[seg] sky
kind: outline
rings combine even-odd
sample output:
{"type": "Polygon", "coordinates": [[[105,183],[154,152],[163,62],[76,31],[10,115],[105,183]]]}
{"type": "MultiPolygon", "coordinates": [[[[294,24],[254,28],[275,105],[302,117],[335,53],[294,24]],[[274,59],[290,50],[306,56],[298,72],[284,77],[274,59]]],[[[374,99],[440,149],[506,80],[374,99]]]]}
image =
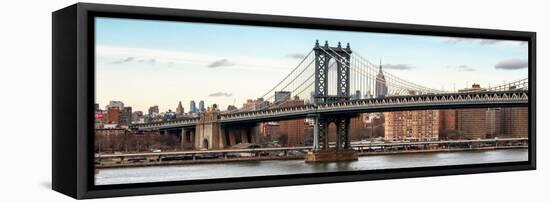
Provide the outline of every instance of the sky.
{"type": "Polygon", "coordinates": [[[95,46],[96,101],[102,108],[111,100],[123,101],[126,106],[132,106],[134,111],[140,110],[146,112],[150,106],[158,105],[161,111],[175,110],[180,100],[187,112],[190,100],[204,100],[208,106],[215,103],[224,109],[231,104],[240,107],[248,99],[260,97],[291,71],[313,47],[317,39],[323,44],[326,39],[332,47],[339,42],[349,43],[354,53],[376,64],[381,61],[384,70],[406,80],[431,88],[452,91],[463,88],[474,83],[487,87],[525,78],[528,74],[528,53],[527,42],[483,39],[359,32],[235,25],[112,18],[99,17],[95,19],[95,46]]]}

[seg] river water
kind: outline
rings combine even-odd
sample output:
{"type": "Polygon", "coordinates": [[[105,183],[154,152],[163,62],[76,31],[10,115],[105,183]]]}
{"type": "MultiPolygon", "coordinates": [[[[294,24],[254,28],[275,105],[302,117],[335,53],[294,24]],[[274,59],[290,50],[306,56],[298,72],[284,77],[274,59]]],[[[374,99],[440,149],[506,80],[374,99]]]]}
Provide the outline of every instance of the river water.
{"type": "Polygon", "coordinates": [[[202,164],[180,165],[122,168],[116,168],[100,169],[99,174],[96,174],[96,185],[118,184],[152,182],[172,181],[237,177],[293,174],[344,171],[367,170],[398,168],[470,164],[475,164],[520,161],[528,161],[528,153],[527,149],[511,149],[509,150],[475,151],[455,152],[427,153],[371,156],[360,156],[358,161],[346,162],[338,162],[307,164],[302,160],[279,160],[257,161],[235,162],[215,164],[202,164]]]}

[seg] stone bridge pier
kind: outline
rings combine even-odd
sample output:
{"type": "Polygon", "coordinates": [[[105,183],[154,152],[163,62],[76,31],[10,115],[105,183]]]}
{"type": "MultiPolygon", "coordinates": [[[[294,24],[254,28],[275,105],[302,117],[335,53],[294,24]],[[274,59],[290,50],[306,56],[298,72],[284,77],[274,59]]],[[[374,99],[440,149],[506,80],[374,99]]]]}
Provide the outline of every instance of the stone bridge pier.
{"type": "Polygon", "coordinates": [[[201,114],[199,121],[195,128],[195,132],[193,136],[194,149],[221,149],[228,148],[234,145],[242,143],[257,143],[259,138],[260,130],[259,124],[242,124],[233,126],[231,125],[222,125],[219,121],[220,112],[211,110],[201,114]]]}

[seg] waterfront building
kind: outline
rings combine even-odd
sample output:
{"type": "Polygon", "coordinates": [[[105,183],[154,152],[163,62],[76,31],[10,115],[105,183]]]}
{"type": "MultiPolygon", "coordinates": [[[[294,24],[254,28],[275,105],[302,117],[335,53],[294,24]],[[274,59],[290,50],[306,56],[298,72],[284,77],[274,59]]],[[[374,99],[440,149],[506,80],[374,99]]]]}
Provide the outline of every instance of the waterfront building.
{"type": "Polygon", "coordinates": [[[514,107],[512,108],[502,108],[502,136],[509,138],[517,138],[521,137],[525,138],[528,137],[528,131],[529,123],[528,125],[529,117],[528,107],[514,107]]]}
{"type": "Polygon", "coordinates": [[[500,108],[488,108],[486,112],[486,138],[492,138],[500,136],[502,133],[502,124],[503,116],[502,111],[504,111],[500,108]]]}
{"type": "Polygon", "coordinates": [[[384,121],[385,119],[384,128],[385,134],[384,139],[391,141],[400,141],[404,140],[417,141],[431,141],[439,139],[439,110],[416,110],[414,111],[406,111],[384,112],[384,121]]]}
{"type": "Polygon", "coordinates": [[[457,110],[455,109],[445,109],[443,110],[438,110],[439,112],[439,139],[445,140],[450,139],[457,139],[458,137],[458,131],[457,126],[458,128],[457,110]]]}
{"type": "Polygon", "coordinates": [[[486,137],[487,127],[487,108],[478,109],[480,108],[475,108],[471,109],[457,109],[458,128],[457,126],[458,134],[458,139],[482,139],[486,137]]]}
{"type": "MultiPolygon", "coordinates": [[[[303,146],[305,143],[305,125],[306,127],[305,119],[296,119],[292,120],[287,120],[276,122],[280,125],[278,130],[279,134],[287,137],[286,146],[303,146]]],[[[304,104],[304,100],[302,100],[296,95],[291,101],[288,97],[279,107],[286,107],[299,106],[304,104]]]]}

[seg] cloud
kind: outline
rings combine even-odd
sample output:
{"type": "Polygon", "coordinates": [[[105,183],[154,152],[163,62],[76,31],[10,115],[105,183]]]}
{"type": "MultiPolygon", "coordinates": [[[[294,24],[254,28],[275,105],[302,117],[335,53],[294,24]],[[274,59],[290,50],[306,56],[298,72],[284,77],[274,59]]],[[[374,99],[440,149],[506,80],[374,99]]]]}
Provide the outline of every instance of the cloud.
{"type": "Polygon", "coordinates": [[[135,58],[133,57],[125,57],[127,58],[123,58],[113,62],[111,63],[115,64],[121,64],[131,62],[135,60],[135,58]]]}
{"type": "Polygon", "coordinates": [[[506,70],[514,70],[526,68],[528,67],[528,62],[527,60],[517,59],[508,59],[500,61],[496,64],[495,65],[495,69],[506,70]]]}
{"type": "Polygon", "coordinates": [[[293,54],[288,54],[287,57],[294,59],[301,59],[305,58],[306,55],[305,54],[295,53],[293,54]]]}
{"type": "Polygon", "coordinates": [[[155,64],[157,60],[152,58],[141,58],[135,57],[129,56],[131,57],[126,57],[112,62],[112,64],[117,64],[132,63],[130,62],[136,63],[153,64],[155,64]]]}
{"type": "Polygon", "coordinates": [[[231,97],[232,95],[232,93],[222,92],[215,92],[217,93],[213,93],[208,96],[212,97],[231,97]]]}
{"type": "Polygon", "coordinates": [[[461,42],[470,42],[474,40],[475,39],[465,38],[448,38],[444,41],[447,43],[455,44],[461,42]]]}
{"type": "Polygon", "coordinates": [[[524,46],[524,42],[516,41],[501,40],[493,39],[485,39],[467,38],[453,37],[449,37],[443,42],[451,44],[464,43],[474,43],[485,46],[486,45],[506,44],[524,46]]]}
{"type": "Polygon", "coordinates": [[[479,42],[479,44],[484,45],[490,45],[502,42],[501,40],[485,39],[480,39],[479,42]]]}
{"type": "Polygon", "coordinates": [[[466,72],[475,71],[477,70],[473,68],[468,66],[469,65],[460,65],[456,67],[459,72],[466,72]]]}
{"type": "Polygon", "coordinates": [[[227,58],[225,62],[221,62],[227,64],[234,64],[226,68],[251,71],[274,72],[279,72],[283,69],[293,66],[297,64],[295,59],[276,57],[268,57],[248,56],[240,54],[218,55],[220,54],[208,54],[192,52],[142,48],[124,47],[104,45],[97,45],[96,50],[98,61],[104,61],[100,63],[110,63],[131,57],[133,58],[131,63],[142,64],[147,64],[146,61],[150,64],[171,66],[174,67],[187,67],[191,66],[202,67],[207,67],[210,65],[216,65],[214,61],[220,61],[224,58],[227,58]],[[142,63],[138,63],[139,59],[143,59],[142,63]]]}
{"type": "Polygon", "coordinates": [[[385,69],[404,70],[410,70],[415,68],[415,67],[410,65],[404,64],[386,64],[381,67],[385,69]]]}
{"type": "Polygon", "coordinates": [[[213,62],[208,65],[209,68],[214,68],[226,66],[231,66],[235,65],[235,63],[230,61],[229,60],[224,58],[224,59],[217,60],[213,62]]]}

